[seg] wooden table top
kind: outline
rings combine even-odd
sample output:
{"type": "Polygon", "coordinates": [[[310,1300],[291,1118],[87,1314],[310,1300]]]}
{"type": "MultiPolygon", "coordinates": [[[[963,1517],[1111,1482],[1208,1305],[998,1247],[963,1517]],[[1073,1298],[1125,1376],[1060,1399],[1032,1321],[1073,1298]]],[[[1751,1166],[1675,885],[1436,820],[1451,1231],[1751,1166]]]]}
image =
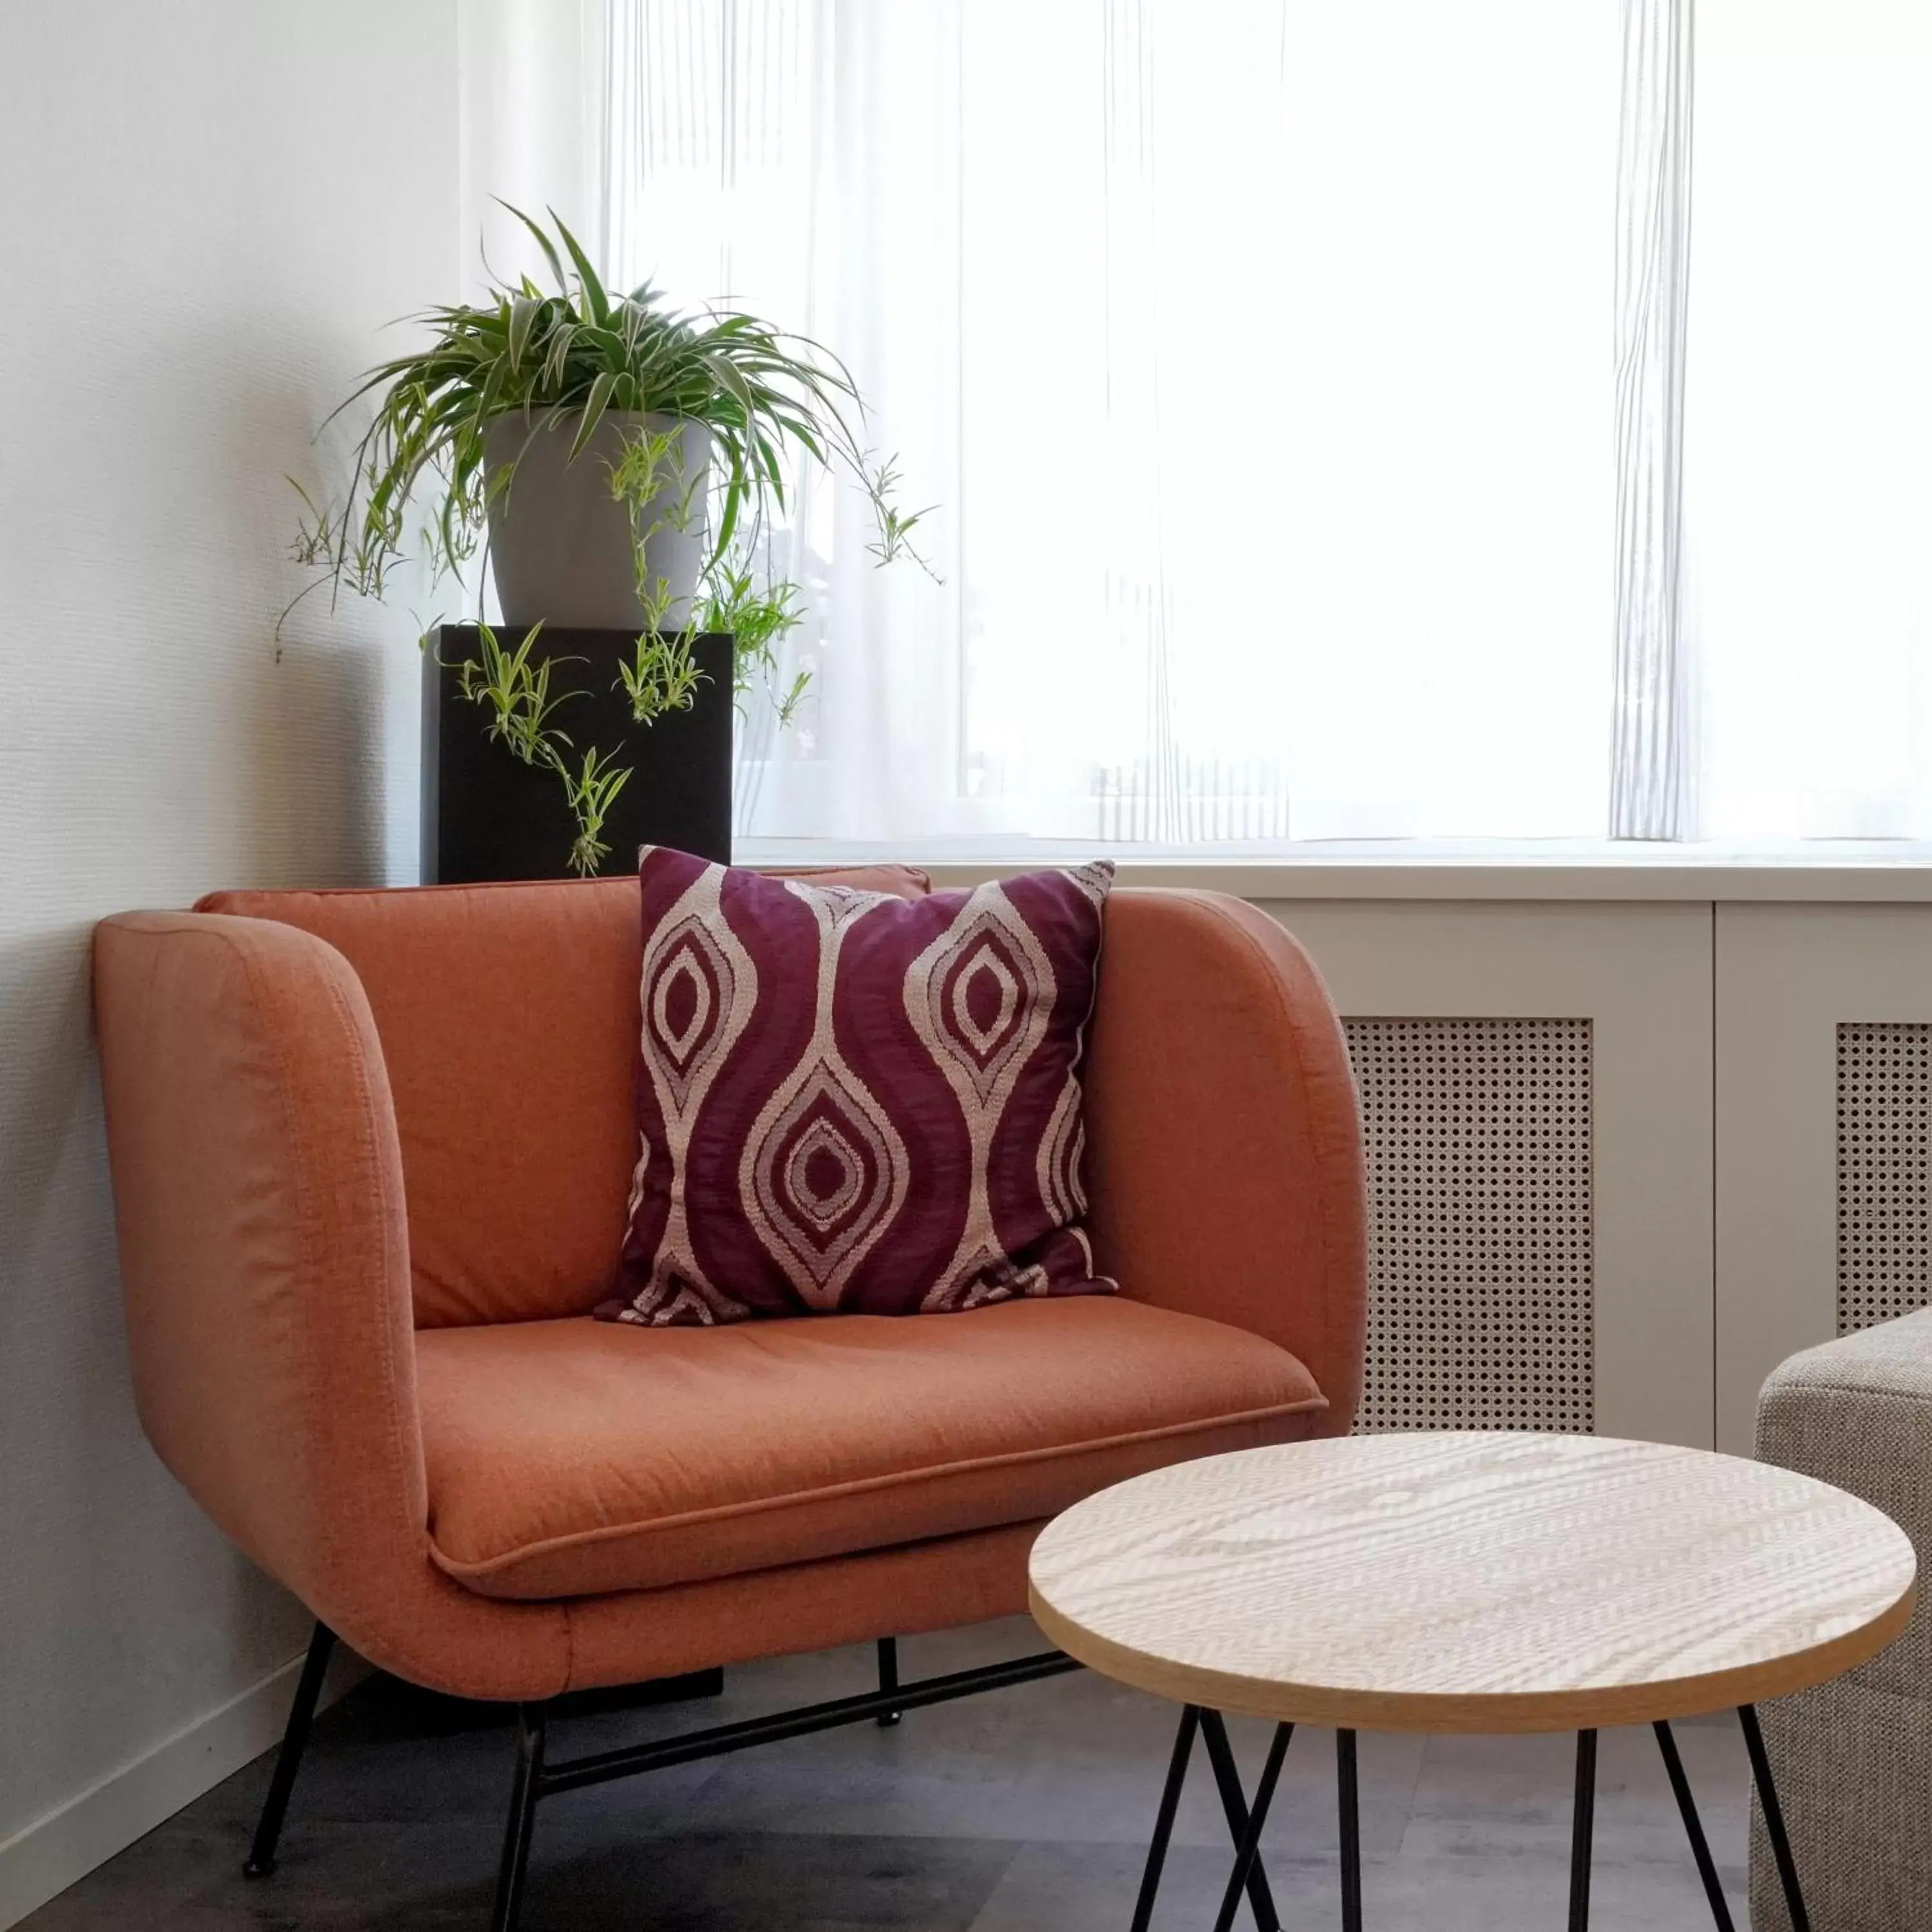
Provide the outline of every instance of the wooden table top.
{"type": "Polygon", "coordinates": [[[1874,1654],[1902,1630],[1911,1610],[1916,1564],[1910,1540],[1880,1510],[1826,1484],[1768,1465],[1692,1450],[1595,1437],[1490,1433],[1405,1433],[1317,1441],[1234,1453],[1178,1465],[1126,1481],[1075,1505],[1046,1527],[1031,1552],[1031,1609],[1049,1639],[1102,1674],[1172,1700],[1267,1718],[1396,1731],[1506,1732],[1576,1730],[1686,1716],[1765,1699],[1826,1680],[1874,1654]]]}

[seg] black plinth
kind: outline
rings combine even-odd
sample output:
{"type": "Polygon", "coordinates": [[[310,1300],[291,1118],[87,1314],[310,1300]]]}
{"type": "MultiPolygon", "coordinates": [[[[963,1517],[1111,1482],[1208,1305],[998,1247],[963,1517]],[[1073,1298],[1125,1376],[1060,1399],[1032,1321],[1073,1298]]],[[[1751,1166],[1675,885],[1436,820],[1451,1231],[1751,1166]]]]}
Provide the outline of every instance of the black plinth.
{"type": "MultiPolygon", "coordinates": [[[[552,721],[570,738],[578,761],[590,746],[632,770],[600,836],[609,850],[599,869],[608,876],[632,872],[640,844],[662,844],[728,864],[730,858],[734,705],[732,639],[710,633],[692,638],[692,652],[705,676],[691,710],[666,714],[646,726],[634,722],[616,668],[634,649],[634,632],[544,628],[535,651],[556,660],[550,692],[573,691],[552,721]]],[[[422,868],[426,884],[568,877],[576,826],[556,772],[524,765],[503,742],[489,738],[490,712],[461,694],[458,666],[480,655],[473,627],[446,626],[436,634],[434,656],[425,652],[422,766],[422,868]]],[[[504,626],[496,633],[506,650],[521,643],[522,629],[504,626]]]]}

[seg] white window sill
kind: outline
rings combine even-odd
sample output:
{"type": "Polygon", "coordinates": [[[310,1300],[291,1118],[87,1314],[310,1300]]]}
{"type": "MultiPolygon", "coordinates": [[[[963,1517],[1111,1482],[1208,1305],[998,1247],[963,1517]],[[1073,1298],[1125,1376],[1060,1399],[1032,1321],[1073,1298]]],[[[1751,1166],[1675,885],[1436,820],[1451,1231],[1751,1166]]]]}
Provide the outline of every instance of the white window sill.
{"type": "Polygon", "coordinates": [[[1382,842],[1311,844],[1292,849],[1220,848],[1210,850],[1018,841],[998,847],[984,841],[846,842],[765,839],[739,842],[737,862],[764,868],[902,861],[924,867],[940,886],[964,886],[1030,868],[1111,856],[1123,885],[1210,887],[1250,899],[1552,900],[1932,903],[1932,843],[1914,841],[1790,842],[1755,848],[1562,841],[1540,843],[1382,842]]]}

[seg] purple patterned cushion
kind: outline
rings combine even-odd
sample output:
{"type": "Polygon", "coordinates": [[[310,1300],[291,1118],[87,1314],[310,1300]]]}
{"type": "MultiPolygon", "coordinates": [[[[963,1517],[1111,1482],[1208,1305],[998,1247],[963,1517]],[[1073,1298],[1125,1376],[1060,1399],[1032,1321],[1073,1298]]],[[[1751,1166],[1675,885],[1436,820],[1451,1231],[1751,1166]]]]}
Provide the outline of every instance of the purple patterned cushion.
{"type": "Polygon", "coordinates": [[[728,868],[664,848],[646,848],[640,864],[644,926],[642,1060],[637,1102],[640,1143],[618,1298],[598,1310],[606,1318],[659,1326],[832,1311],[892,1314],[964,1309],[1020,1296],[1106,1292],[1084,1232],[1079,1060],[1094,998],[1110,863],[1046,872],[914,899],[728,868]]]}

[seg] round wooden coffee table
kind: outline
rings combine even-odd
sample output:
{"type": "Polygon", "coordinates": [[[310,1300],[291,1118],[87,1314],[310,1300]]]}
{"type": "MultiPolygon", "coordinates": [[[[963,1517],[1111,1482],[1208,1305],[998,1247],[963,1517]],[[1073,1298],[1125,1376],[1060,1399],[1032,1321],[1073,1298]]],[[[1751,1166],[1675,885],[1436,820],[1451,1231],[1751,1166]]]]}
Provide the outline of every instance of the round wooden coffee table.
{"type": "Polygon", "coordinates": [[[1879,1510],[1820,1481],[1774,1467],[1707,1452],[1594,1437],[1450,1432],[1345,1438],[1248,1450],[1178,1465],[1126,1481],[1071,1508],[1041,1533],[1030,1557],[1030,1606],[1043,1630],[1072,1656],[1111,1678],[1182,1703],[1183,1714],[1132,1926],[1146,1932],[1196,1733],[1202,1734],[1238,1849],[1216,1932],[1227,1932],[1246,1890],[1263,1932],[1276,1926],[1258,1844],[1294,1724],[1336,1726],[1344,1927],[1362,1924],[1354,1732],[1578,1732],[1570,1927],[1587,1926],[1598,1729],[1652,1724],[1717,1925],[1731,1932],[1730,1917],[1669,1726],[1671,1719],[1736,1707],[1796,1932],[1810,1926],[1754,1705],[1824,1681],[1874,1655],[1903,1629],[1912,1609],[1916,1563],[1905,1534],[1879,1510]],[[1252,1804],[1243,1792],[1220,1716],[1228,1712],[1275,1720],[1276,1730],[1252,1804]]]}

